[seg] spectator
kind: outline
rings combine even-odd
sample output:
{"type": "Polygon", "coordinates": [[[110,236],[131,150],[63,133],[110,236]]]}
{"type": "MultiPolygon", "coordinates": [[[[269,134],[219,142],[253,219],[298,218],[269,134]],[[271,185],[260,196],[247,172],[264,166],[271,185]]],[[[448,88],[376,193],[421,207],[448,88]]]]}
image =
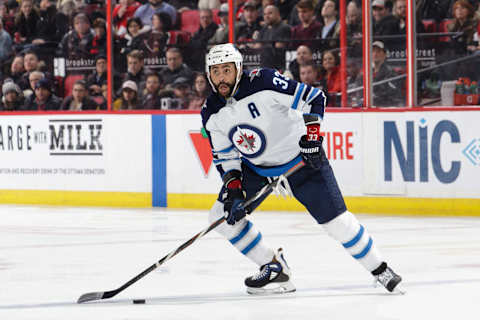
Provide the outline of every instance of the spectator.
{"type": "Polygon", "coordinates": [[[4,29],[2,20],[0,20],[0,64],[3,65],[7,62],[13,54],[12,41],[10,34],[6,31],[4,29]]]}
{"type": "Polygon", "coordinates": [[[24,107],[27,110],[36,110],[40,111],[53,110],[59,110],[63,101],[51,92],[51,85],[48,79],[44,78],[37,82],[35,88],[35,97],[31,104],[25,104],[24,107]]]}
{"type": "Polygon", "coordinates": [[[474,7],[466,0],[459,0],[454,3],[452,8],[453,22],[447,25],[448,32],[458,32],[461,34],[451,37],[451,47],[455,49],[455,53],[459,55],[474,51],[477,49],[473,38],[476,31],[478,22],[474,19],[474,7]]]}
{"type": "Polygon", "coordinates": [[[66,58],[71,59],[88,59],[93,57],[91,53],[93,41],[95,35],[90,28],[90,23],[88,17],[83,13],[78,13],[73,20],[74,29],[67,33],[63,38],[58,47],[57,54],[66,58]]]}
{"type": "Polygon", "coordinates": [[[439,23],[448,16],[449,8],[451,0],[416,0],[417,13],[421,16],[422,19],[433,19],[439,23]]]}
{"type": "Polygon", "coordinates": [[[14,18],[17,14],[19,12],[20,6],[18,1],[16,0],[7,0],[6,3],[8,10],[8,14],[12,17],[14,18]]]}
{"type": "Polygon", "coordinates": [[[101,18],[97,18],[94,22],[93,24],[93,28],[95,36],[94,37],[92,43],[92,47],[90,51],[91,54],[94,55],[102,54],[106,54],[106,23],[105,19],[101,18]]]}
{"type": "Polygon", "coordinates": [[[161,89],[162,83],[160,76],[156,73],[152,72],[147,75],[146,80],[146,87],[143,100],[142,105],[144,109],[160,109],[161,105],[161,98],[159,94],[159,90],[161,89]]]}
{"type": "Polygon", "coordinates": [[[349,56],[359,58],[362,56],[362,39],[363,35],[361,10],[359,6],[355,0],[351,0],[348,4],[346,10],[347,37],[349,46],[348,51],[349,56]]]}
{"type": "MultiPolygon", "coordinates": [[[[400,50],[404,50],[406,47],[406,8],[407,8],[406,4],[406,0],[395,0],[394,9],[394,16],[397,20],[398,30],[399,34],[405,36],[398,39],[394,45],[396,49],[400,50]]],[[[416,32],[417,34],[421,33],[425,33],[425,29],[420,17],[417,12],[416,25],[416,32]]],[[[417,41],[417,44],[420,48],[423,44],[423,41],[417,41]]],[[[423,40],[420,37],[419,40],[423,40]]]]}
{"type": "Polygon", "coordinates": [[[210,38],[209,43],[213,45],[218,44],[227,43],[228,41],[228,28],[229,30],[228,21],[228,14],[229,10],[228,3],[223,3],[220,8],[218,15],[220,19],[220,23],[221,22],[212,38],[210,38]]]}
{"type": "MultiPolygon", "coordinates": [[[[373,34],[376,36],[381,36],[396,35],[400,33],[399,26],[395,17],[391,14],[389,10],[386,6],[384,0],[374,0],[372,3],[373,29],[373,34]]],[[[395,44],[395,40],[391,40],[389,41],[384,41],[388,47],[395,44]]]]}
{"type": "Polygon", "coordinates": [[[257,10],[258,18],[259,16],[259,21],[263,21],[263,8],[260,0],[249,0],[242,5],[241,4],[237,12],[237,19],[244,20],[245,20],[245,15],[244,17],[245,10],[248,3],[248,6],[252,6],[253,9],[257,10]]]}
{"type": "Polygon", "coordinates": [[[323,89],[323,87],[319,81],[319,71],[317,66],[315,62],[312,60],[300,65],[299,69],[300,75],[300,81],[313,87],[319,87],[323,89]]]}
{"type": "Polygon", "coordinates": [[[336,2],[332,0],[326,0],[323,4],[321,11],[323,26],[320,38],[322,39],[321,44],[321,49],[331,49],[339,47],[339,40],[340,24],[337,19],[338,11],[336,2]]]}
{"type": "Polygon", "coordinates": [[[289,69],[286,73],[286,75],[292,78],[297,81],[300,81],[299,66],[313,60],[313,54],[311,50],[308,46],[303,45],[299,45],[296,51],[296,59],[289,63],[289,69]]]}
{"type": "Polygon", "coordinates": [[[35,71],[30,72],[28,76],[29,83],[29,87],[28,88],[23,90],[23,94],[25,98],[25,103],[32,103],[35,97],[35,93],[34,95],[36,85],[41,79],[45,78],[45,74],[43,72],[35,70],[35,71]]]}
{"type": "Polygon", "coordinates": [[[17,14],[15,18],[15,30],[16,32],[15,37],[15,41],[17,45],[24,44],[29,44],[36,38],[37,34],[37,24],[40,19],[39,15],[33,4],[33,0],[23,0],[21,3],[21,9],[17,14]]]}
{"type": "Polygon", "coordinates": [[[102,94],[101,85],[107,81],[107,56],[101,54],[96,57],[95,62],[95,71],[87,77],[86,83],[89,91],[90,95],[94,96],[98,96],[102,94]]]}
{"type": "MultiPolygon", "coordinates": [[[[9,10],[6,3],[0,3],[0,19],[1,19],[3,23],[3,27],[11,36],[14,32],[15,25],[14,16],[10,15],[9,10]]],[[[18,3],[14,0],[15,3],[18,7],[18,3]]]]}
{"type": "Polygon", "coordinates": [[[54,0],[40,0],[39,13],[39,20],[36,27],[37,29],[37,36],[35,40],[33,40],[33,44],[44,44],[50,42],[57,44],[68,31],[68,21],[62,13],[57,12],[56,6],[53,4],[54,0]]]}
{"type": "Polygon", "coordinates": [[[113,106],[113,110],[117,111],[122,110],[131,110],[138,109],[138,88],[135,82],[130,80],[127,80],[122,84],[121,97],[114,101],[113,106]]]}
{"type": "Polygon", "coordinates": [[[300,42],[296,41],[292,43],[292,48],[296,49],[300,45],[305,45],[311,47],[311,48],[318,47],[318,43],[312,40],[313,39],[320,37],[322,30],[322,24],[315,19],[314,5],[312,0],[302,0],[297,3],[296,7],[298,12],[298,16],[301,23],[292,28],[292,39],[297,40],[308,40],[300,42]]]}
{"type": "Polygon", "coordinates": [[[140,7],[140,3],[134,0],[120,0],[118,4],[115,7],[112,14],[113,16],[113,24],[115,28],[115,32],[117,36],[122,37],[127,33],[127,22],[130,18],[134,16],[135,11],[140,7]]]}
{"type": "Polygon", "coordinates": [[[269,5],[264,8],[264,18],[265,24],[259,33],[258,40],[266,41],[268,42],[258,43],[254,47],[262,49],[261,60],[262,65],[268,67],[280,70],[284,70],[285,66],[285,51],[289,43],[291,32],[290,26],[282,22],[279,10],[275,5],[269,5]]]}
{"type": "Polygon", "coordinates": [[[134,50],[138,50],[145,51],[145,46],[144,42],[146,37],[146,32],[142,31],[147,29],[143,29],[143,24],[139,17],[135,17],[129,19],[127,23],[127,33],[123,39],[122,48],[122,53],[127,54],[134,50]]]}
{"type": "Polygon", "coordinates": [[[173,84],[175,80],[181,77],[187,79],[190,85],[193,80],[193,73],[191,69],[187,65],[183,63],[183,59],[181,51],[177,47],[172,47],[167,50],[166,54],[167,64],[167,68],[163,69],[160,73],[160,75],[164,81],[166,85],[173,84]]]}
{"type": "Polygon", "coordinates": [[[152,29],[151,31],[145,40],[145,45],[146,51],[150,57],[163,56],[169,42],[170,36],[168,32],[171,28],[171,21],[169,15],[165,13],[161,12],[159,13],[155,13],[152,17],[152,29]]]}
{"type": "Polygon", "coordinates": [[[34,71],[38,70],[39,64],[39,60],[37,55],[34,51],[30,50],[24,53],[24,67],[25,71],[18,83],[21,89],[24,90],[28,89],[30,87],[29,80],[29,74],[34,71]]]}
{"type": "Polygon", "coordinates": [[[192,98],[191,86],[189,79],[182,77],[176,79],[172,85],[173,90],[174,94],[174,100],[176,103],[176,105],[170,105],[169,109],[187,109],[192,98]]]}
{"type": "Polygon", "coordinates": [[[124,81],[130,80],[135,82],[138,90],[136,91],[139,99],[142,98],[141,94],[145,86],[146,77],[147,71],[144,67],[144,55],[142,51],[134,50],[127,55],[127,73],[124,78],[124,81]]]}
{"type": "MultiPolygon", "coordinates": [[[[58,1],[57,4],[57,9],[63,23],[69,26],[73,24],[73,18],[76,12],[76,8],[75,4],[73,0],[66,0],[62,1],[58,1]]],[[[65,32],[64,35],[66,34],[65,32]]]]}
{"type": "Polygon", "coordinates": [[[72,94],[64,99],[63,104],[62,102],[61,110],[73,111],[92,110],[97,110],[99,107],[97,103],[92,99],[88,96],[88,92],[86,82],[83,80],[76,80],[73,86],[72,94]]]}
{"type": "Polygon", "coordinates": [[[200,110],[202,107],[206,99],[211,93],[211,87],[208,83],[205,73],[199,73],[201,72],[195,74],[192,96],[189,102],[188,109],[193,110],[200,110]]]}
{"type": "Polygon", "coordinates": [[[11,80],[3,82],[2,90],[3,96],[1,100],[0,107],[0,112],[9,111],[18,111],[22,109],[23,103],[23,96],[19,87],[11,80]]]}
{"type": "Polygon", "coordinates": [[[199,14],[200,20],[200,25],[199,29],[193,36],[190,42],[189,47],[189,51],[196,54],[191,54],[188,59],[187,64],[193,69],[197,71],[201,71],[205,69],[205,55],[207,51],[208,42],[210,38],[214,35],[218,27],[213,21],[213,15],[211,10],[200,10],[199,14]]]}
{"type": "MultiPolygon", "coordinates": [[[[31,89],[35,88],[30,88],[30,81],[29,79],[30,73],[41,69],[43,62],[39,61],[38,55],[34,51],[30,50],[25,52],[24,59],[24,66],[25,72],[22,76],[18,83],[18,84],[22,90],[31,89]]],[[[45,71],[45,76],[52,84],[54,83],[52,74],[45,71]]]]}
{"type": "MultiPolygon", "coordinates": [[[[374,82],[378,82],[392,78],[397,75],[393,69],[386,63],[386,53],[384,43],[380,41],[375,41],[372,45],[373,76],[374,82]]],[[[400,102],[400,94],[401,88],[397,81],[390,81],[373,87],[373,106],[397,106],[400,102]]]]}
{"type": "MultiPolygon", "coordinates": [[[[397,19],[398,27],[400,34],[406,34],[406,15],[407,11],[406,0],[395,0],[394,8],[395,10],[394,15],[397,19]]],[[[416,32],[419,33],[425,33],[425,29],[420,16],[419,16],[417,12],[416,27],[416,32]]],[[[405,39],[402,41],[405,42],[405,39]]]]}
{"type": "Polygon", "coordinates": [[[239,44],[239,48],[242,49],[247,46],[251,47],[251,44],[242,44],[242,42],[252,42],[255,33],[255,37],[258,37],[258,34],[261,29],[259,14],[256,4],[252,1],[247,1],[243,7],[243,21],[237,24],[235,33],[237,41],[239,44]]]}
{"type": "Polygon", "coordinates": [[[163,12],[168,13],[172,21],[172,25],[176,25],[177,14],[175,8],[162,0],[148,0],[148,2],[140,6],[135,12],[134,16],[140,18],[144,25],[151,25],[152,17],[154,13],[159,12],[163,12]]]}
{"type": "Polygon", "coordinates": [[[336,100],[337,94],[341,92],[341,76],[339,68],[340,60],[338,53],[335,51],[328,50],[323,52],[322,61],[322,66],[324,71],[323,78],[326,85],[327,91],[329,95],[328,104],[331,107],[340,105],[336,100]]]}
{"type": "Polygon", "coordinates": [[[10,67],[10,72],[9,77],[16,83],[20,83],[22,77],[25,72],[24,65],[24,58],[22,55],[19,55],[15,56],[10,67]]]}

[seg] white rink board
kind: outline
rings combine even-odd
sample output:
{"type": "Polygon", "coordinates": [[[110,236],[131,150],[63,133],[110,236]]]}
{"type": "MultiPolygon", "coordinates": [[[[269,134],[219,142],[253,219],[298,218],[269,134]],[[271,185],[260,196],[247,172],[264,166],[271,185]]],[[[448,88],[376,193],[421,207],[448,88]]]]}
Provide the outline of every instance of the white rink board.
{"type": "Polygon", "coordinates": [[[101,114],[75,115],[62,115],[6,116],[0,118],[1,135],[0,140],[0,189],[19,190],[59,190],[82,191],[144,192],[152,192],[151,147],[151,115],[105,115],[101,114]],[[63,125],[63,137],[60,132],[63,125]]]}
{"type": "MultiPolygon", "coordinates": [[[[391,196],[437,198],[480,198],[480,133],[478,129],[479,111],[433,111],[431,112],[327,112],[322,129],[327,133],[324,146],[344,196],[391,196]],[[387,161],[385,146],[386,141],[391,145],[391,162],[387,161]],[[405,159],[402,163],[406,176],[402,174],[399,157],[403,151],[405,159]],[[391,163],[391,178],[387,178],[385,163],[391,163]],[[410,149],[408,149],[407,130],[410,135],[410,149]]],[[[218,192],[221,182],[213,165],[205,176],[200,158],[188,133],[195,132],[199,133],[201,128],[201,115],[167,115],[167,193],[214,194],[218,192]]]]}

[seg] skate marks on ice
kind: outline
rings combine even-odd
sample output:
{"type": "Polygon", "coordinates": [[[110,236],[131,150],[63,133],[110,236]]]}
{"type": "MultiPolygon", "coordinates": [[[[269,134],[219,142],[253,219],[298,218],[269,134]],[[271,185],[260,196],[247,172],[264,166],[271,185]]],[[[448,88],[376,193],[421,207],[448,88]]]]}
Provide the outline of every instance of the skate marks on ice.
{"type": "MultiPolygon", "coordinates": [[[[168,296],[146,297],[135,297],[88,302],[80,305],[73,301],[64,301],[45,303],[38,303],[3,305],[0,304],[0,310],[51,308],[55,308],[93,306],[103,307],[125,305],[131,305],[133,300],[138,299],[145,299],[147,305],[191,305],[212,303],[225,302],[260,301],[287,300],[294,300],[316,298],[366,297],[367,296],[397,296],[402,297],[401,293],[390,293],[379,287],[375,288],[371,285],[343,285],[341,286],[329,286],[314,288],[297,288],[297,292],[282,294],[260,295],[250,295],[242,291],[226,293],[195,294],[168,296]]],[[[480,283],[480,278],[476,279],[456,279],[437,281],[419,281],[402,283],[407,296],[409,292],[414,292],[416,288],[464,284],[480,283]]]]}

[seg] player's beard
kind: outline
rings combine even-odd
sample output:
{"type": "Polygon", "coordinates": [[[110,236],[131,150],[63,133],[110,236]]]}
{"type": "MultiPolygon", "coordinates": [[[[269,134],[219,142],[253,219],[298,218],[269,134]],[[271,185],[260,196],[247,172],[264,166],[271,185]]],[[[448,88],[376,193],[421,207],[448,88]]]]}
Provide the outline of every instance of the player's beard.
{"type": "Polygon", "coordinates": [[[218,93],[224,97],[227,98],[231,96],[232,95],[235,84],[235,82],[231,83],[221,81],[218,85],[215,86],[215,87],[218,93]],[[219,89],[220,85],[227,85],[229,87],[229,91],[225,94],[221,93],[221,91],[219,89]]]}

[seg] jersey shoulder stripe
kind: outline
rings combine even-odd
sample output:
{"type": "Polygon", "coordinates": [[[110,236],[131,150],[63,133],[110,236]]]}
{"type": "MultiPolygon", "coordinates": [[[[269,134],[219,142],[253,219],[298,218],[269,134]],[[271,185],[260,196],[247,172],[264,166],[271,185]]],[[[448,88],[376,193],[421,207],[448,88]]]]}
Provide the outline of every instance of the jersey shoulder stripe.
{"type": "Polygon", "coordinates": [[[259,91],[270,90],[294,96],[296,88],[296,82],[295,82],[284,76],[274,69],[262,68],[260,69],[256,69],[248,73],[244,72],[237,92],[234,96],[235,100],[240,100],[259,91]]]}

